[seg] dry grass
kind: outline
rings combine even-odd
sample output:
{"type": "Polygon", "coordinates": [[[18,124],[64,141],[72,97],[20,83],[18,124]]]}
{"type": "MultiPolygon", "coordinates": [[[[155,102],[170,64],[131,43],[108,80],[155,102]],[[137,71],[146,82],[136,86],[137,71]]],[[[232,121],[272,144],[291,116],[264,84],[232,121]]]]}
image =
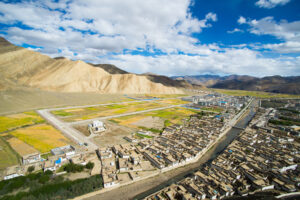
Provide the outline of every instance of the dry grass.
{"type": "Polygon", "coordinates": [[[70,141],[65,137],[57,130],[52,127],[52,126],[45,124],[40,124],[42,125],[37,125],[25,128],[20,129],[10,132],[10,134],[14,136],[38,150],[42,153],[48,152],[52,149],[57,147],[64,146],[70,143],[70,141]]]}
{"type": "Polygon", "coordinates": [[[7,140],[7,141],[14,150],[21,156],[28,155],[28,154],[37,153],[38,151],[29,145],[18,139],[14,137],[11,138],[7,140]]]}
{"type": "Polygon", "coordinates": [[[15,112],[23,112],[28,110],[32,110],[44,108],[55,107],[59,107],[75,105],[84,105],[106,103],[111,102],[132,101],[121,94],[111,94],[89,93],[71,93],[57,92],[43,91],[38,89],[28,88],[20,88],[18,89],[4,91],[0,91],[0,114],[9,114],[15,112]]]}

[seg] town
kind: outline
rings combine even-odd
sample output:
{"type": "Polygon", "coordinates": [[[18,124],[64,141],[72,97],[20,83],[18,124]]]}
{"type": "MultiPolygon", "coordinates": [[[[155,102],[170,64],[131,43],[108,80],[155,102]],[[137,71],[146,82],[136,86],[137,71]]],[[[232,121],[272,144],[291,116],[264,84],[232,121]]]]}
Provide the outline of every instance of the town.
{"type": "MultiPolygon", "coordinates": [[[[282,118],[282,112],[290,112],[290,119],[299,119],[299,102],[289,101],[284,105],[286,109],[265,108],[260,105],[269,105],[267,101],[256,100],[249,97],[235,97],[213,93],[181,98],[188,103],[181,106],[198,111],[194,114],[182,119],[181,123],[167,126],[159,133],[141,130],[123,138],[125,143],[92,149],[88,143],[81,142],[77,144],[64,146],[52,149],[48,158],[42,158],[40,154],[36,152],[22,156],[22,165],[8,168],[2,178],[6,180],[25,175],[29,172],[41,170],[45,172],[50,171],[56,176],[63,176],[72,172],[65,166],[87,166],[88,172],[85,176],[101,175],[104,188],[114,188],[159,175],[161,173],[196,162],[233,128],[241,130],[239,135],[222,153],[209,164],[204,166],[192,175],[174,184],[145,198],[148,199],[220,199],[234,195],[245,196],[261,191],[274,191],[278,194],[298,191],[300,186],[298,162],[300,149],[299,138],[299,125],[288,126],[278,125],[277,117],[282,118]],[[257,112],[246,128],[234,125],[240,118],[250,112],[257,112]],[[290,106],[294,106],[297,110],[292,110],[290,106]]],[[[107,127],[102,121],[94,120],[86,128],[92,135],[105,133],[107,127]]]]}
{"type": "MultiPolygon", "coordinates": [[[[154,199],[221,199],[235,195],[241,196],[245,196],[263,191],[270,191],[278,195],[282,193],[289,193],[299,191],[300,187],[300,180],[299,176],[300,172],[298,165],[300,160],[299,126],[294,126],[290,129],[285,129],[281,126],[268,125],[268,121],[273,119],[280,114],[275,108],[259,108],[254,117],[247,128],[215,159],[211,163],[206,165],[189,177],[146,198],[147,200],[154,199]]],[[[299,120],[299,102],[296,110],[289,110],[293,113],[298,113],[297,118],[299,120]]]]}

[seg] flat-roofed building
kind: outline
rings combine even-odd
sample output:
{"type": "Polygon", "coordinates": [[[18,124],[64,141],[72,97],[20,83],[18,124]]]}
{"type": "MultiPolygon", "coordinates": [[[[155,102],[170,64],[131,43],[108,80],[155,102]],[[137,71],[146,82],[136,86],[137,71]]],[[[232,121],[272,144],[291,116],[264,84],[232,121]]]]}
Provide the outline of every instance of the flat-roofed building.
{"type": "Polygon", "coordinates": [[[69,158],[75,155],[75,148],[73,146],[69,145],[65,146],[52,149],[51,152],[52,154],[56,156],[59,155],[65,155],[65,157],[69,158]]]}
{"type": "Polygon", "coordinates": [[[41,161],[41,157],[39,152],[34,153],[30,154],[29,154],[22,156],[22,162],[24,165],[29,164],[30,164],[41,161]]]}

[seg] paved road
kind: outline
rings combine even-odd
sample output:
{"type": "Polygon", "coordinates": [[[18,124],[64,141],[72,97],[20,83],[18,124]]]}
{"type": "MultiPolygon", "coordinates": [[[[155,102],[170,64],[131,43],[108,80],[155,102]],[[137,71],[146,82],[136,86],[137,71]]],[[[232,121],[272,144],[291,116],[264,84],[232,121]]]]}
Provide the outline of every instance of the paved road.
{"type": "Polygon", "coordinates": [[[86,136],[85,136],[71,126],[59,120],[54,116],[50,113],[48,109],[44,109],[46,110],[38,110],[37,112],[45,119],[51,124],[59,130],[68,137],[74,140],[79,143],[87,143],[88,145],[88,149],[91,150],[95,150],[98,148],[96,144],[86,138],[86,136]]]}

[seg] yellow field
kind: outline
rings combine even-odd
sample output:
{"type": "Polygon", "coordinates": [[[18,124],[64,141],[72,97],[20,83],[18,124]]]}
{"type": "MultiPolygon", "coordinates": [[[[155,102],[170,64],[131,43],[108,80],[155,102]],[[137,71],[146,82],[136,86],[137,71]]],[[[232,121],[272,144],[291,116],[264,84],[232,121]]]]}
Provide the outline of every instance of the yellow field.
{"type": "Polygon", "coordinates": [[[132,124],[140,120],[149,116],[155,117],[159,117],[164,121],[166,126],[173,124],[181,124],[182,120],[183,119],[197,112],[189,109],[176,107],[177,108],[173,108],[155,111],[145,113],[141,114],[127,116],[116,118],[111,119],[110,121],[126,126],[133,128],[139,128],[132,124]]]}
{"type": "Polygon", "coordinates": [[[142,115],[137,115],[133,116],[130,116],[132,117],[124,120],[123,120],[119,118],[115,118],[114,120],[120,122],[118,123],[124,126],[133,127],[131,128],[136,128],[136,126],[132,125],[131,124],[140,120],[147,117],[148,116],[142,115]]]}
{"type": "Polygon", "coordinates": [[[21,156],[27,155],[30,154],[37,153],[38,151],[29,145],[22,141],[14,137],[11,138],[7,140],[7,141],[14,150],[21,156]]]}
{"type": "Polygon", "coordinates": [[[28,125],[36,124],[45,122],[44,121],[44,119],[40,117],[37,113],[33,112],[26,112],[22,113],[3,116],[0,116],[0,133],[6,131],[21,127],[28,125]]]}
{"type": "Polygon", "coordinates": [[[254,91],[238,90],[233,90],[217,89],[213,89],[214,91],[225,94],[233,96],[251,96],[259,98],[300,98],[300,95],[280,94],[278,93],[271,93],[258,91],[254,91]]]}
{"type": "Polygon", "coordinates": [[[39,124],[41,125],[36,125],[16,130],[9,133],[22,141],[28,144],[42,153],[48,152],[52,149],[57,147],[64,146],[70,143],[70,141],[65,137],[57,130],[52,127],[52,126],[45,124],[39,124]]]}

